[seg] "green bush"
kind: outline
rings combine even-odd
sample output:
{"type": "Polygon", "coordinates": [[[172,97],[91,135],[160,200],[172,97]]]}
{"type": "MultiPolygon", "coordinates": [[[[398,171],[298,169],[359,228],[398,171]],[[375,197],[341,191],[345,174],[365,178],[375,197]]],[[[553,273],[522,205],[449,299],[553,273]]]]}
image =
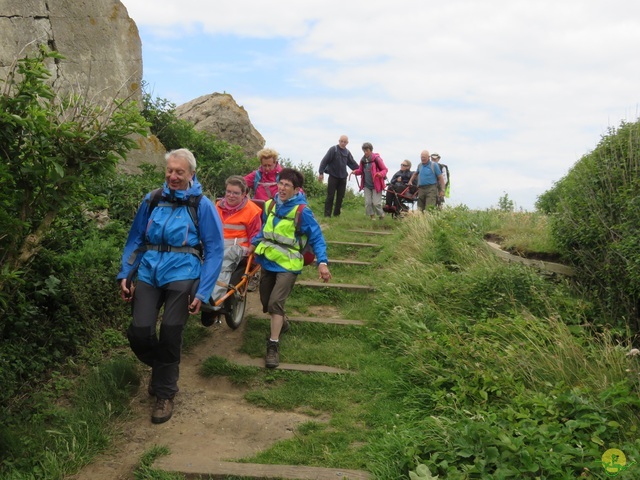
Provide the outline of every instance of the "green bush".
{"type": "Polygon", "coordinates": [[[637,240],[640,215],[640,122],[632,123],[622,123],[618,129],[611,129],[592,152],[586,155],[551,189],[538,199],[537,206],[540,210],[551,213],[551,228],[556,242],[564,257],[577,267],[579,280],[600,304],[605,315],[611,324],[639,332],[640,282],[640,245],[637,240]]]}

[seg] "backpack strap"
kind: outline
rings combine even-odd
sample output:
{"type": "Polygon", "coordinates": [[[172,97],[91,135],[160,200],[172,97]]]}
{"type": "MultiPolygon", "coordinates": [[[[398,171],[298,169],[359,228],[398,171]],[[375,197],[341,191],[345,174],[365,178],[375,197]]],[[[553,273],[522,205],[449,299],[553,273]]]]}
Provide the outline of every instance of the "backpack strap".
{"type": "MultiPolygon", "coordinates": [[[[201,194],[196,196],[190,196],[186,202],[177,202],[177,205],[187,205],[189,212],[191,218],[194,223],[196,228],[199,232],[199,224],[197,212],[198,207],[203,195],[201,194]]],[[[153,210],[157,207],[159,203],[162,198],[163,188],[159,188],[154,190],[150,193],[150,197],[148,201],[149,207],[149,217],[153,210]]]]}
{"type": "MultiPolygon", "coordinates": [[[[254,192],[254,196],[257,189],[260,184],[260,182],[262,175],[260,169],[257,169],[254,178],[254,186],[253,190],[254,192]]],[[[269,187],[268,186],[272,184],[270,183],[264,183],[263,186],[269,198],[269,199],[273,199],[273,196],[271,191],[269,187]]],[[[276,174],[276,179],[275,183],[277,184],[279,181],[279,173],[276,174]]]]}
{"type": "Polygon", "coordinates": [[[149,209],[149,214],[150,216],[152,212],[158,204],[161,198],[162,198],[163,188],[160,188],[153,190],[150,195],[150,197],[148,201],[149,209]]]}
{"type": "Polygon", "coordinates": [[[187,203],[189,213],[195,226],[199,237],[199,226],[198,213],[197,215],[199,204],[204,194],[202,194],[195,196],[189,196],[187,203]]]}
{"type": "MultiPolygon", "coordinates": [[[[428,164],[430,167],[434,176],[437,180],[437,177],[435,173],[435,169],[433,163],[434,162],[430,160],[428,164]]],[[[418,164],[416,172],[419,174],[421,170],[423,164],[421,163],[419,164],[418,164]]]]}
{"type": "MultiPolygon", "coordinates": [[[[202,243],[197,247],[186,247],[188,246],[175,247],[168,245],[158,245],[146,244],[137,249],[133,252],[128,260],[128,264],[133,264],[138,254],[150,250],[162,252],[177,252],[194,254],[202,260],[202,243]]],[[[199,238],[199,224],[197,210],[203,194],[191,196],[185,201],[181,201],[175,202],[175,206],[186,205],[190,216],[194,224],[199,238]]],[[[163,188],[159,188],[152,191],[148,200],[149,208],[149,217],[157,206],[162,198],[163,188]]]]}

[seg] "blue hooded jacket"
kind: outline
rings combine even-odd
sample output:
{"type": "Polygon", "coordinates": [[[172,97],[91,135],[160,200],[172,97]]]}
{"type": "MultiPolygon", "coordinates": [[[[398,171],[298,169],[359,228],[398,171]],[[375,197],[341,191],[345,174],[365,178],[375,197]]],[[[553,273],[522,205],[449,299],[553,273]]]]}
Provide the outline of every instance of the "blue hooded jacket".
{"type": "MultiPolygon", "coordinates": [[[[316,264],[323,263],[328,263],[326,248],[326,244],[320,226],[316,220],[310,208],[306,207],[301,211],[299,228],[301,233],[307,236],[308,242],[316,256],[316,264]]],[[[274,225],[276,225],[282,220],[278,217],[284,217],[300,204],[307,204],[307,200],[305,194],[301,192],[293,196],[283,203],[277,195],[274,200],[276,201],[275,210],[272,214],[278,214],[274,220],[274,225]]],[[[257,255],[256,260],[265,270],[275,272],[289,272],[285,268],[261,255],[257,255]]],[[[252,244],[256,247],[264,238],[262,229],[259,234],[254,237],[252,244]]],[[[266,212],[262,212],[263,228],[266,223],[267,216],[266,212]]],[[[300,274],[301,270],[290,272],[300,274]]]]}
{"type": "Polygon", "coordinates": [[[210,298],[221,268],[224,251],[223,229],[217,210],[209,198],[203,195],[197,209],[198,229],[193,221],[187,204],[172,202],[172,200],[186,201],[190,196],[199,196],[202,192],[201,185],[194,176],[193,183],[188,190],[171,191],[165,182],[160,203],[149,213],[151,191],[146,195],[138,210],[129,233],[121,261],[121,269],[117,276],[118,280],[126,278],[134,267],[138,267],[138,279],[155,287],[162,287],[171,282],[184,280],[201,279],[196,295],[204,304],[210,298]],[[146,244],[197,248],[201,242],[203,248],[204,262],[192,253],[149,250],[137,254],[134,263],[128,261],[138,249],[146,244]]]}

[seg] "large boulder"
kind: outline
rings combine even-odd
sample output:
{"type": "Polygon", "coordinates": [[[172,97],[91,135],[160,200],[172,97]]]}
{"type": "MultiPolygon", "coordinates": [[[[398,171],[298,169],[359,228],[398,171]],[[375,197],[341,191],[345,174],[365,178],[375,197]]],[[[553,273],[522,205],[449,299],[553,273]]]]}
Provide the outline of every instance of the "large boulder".
{"type": "MultiPolygon", "coordinates": [[[[143,71],[141,39],[135,22],[130,18],[124,5],[118,0],[0,0],[0,79],[4,80],[16,60],[34,52],[41,43],[63,55],[65,59],[47,64],[52,76],[50,80],[55,90],[61,93],[72,93],[81,95],[94,103],[107,107],[116,98],[134,100],[141,104],[141,83],[143,71]]],[[[121,167],[125,172],[136,172],[140,163],[149,163],[164,167],[164,148],[154,136],[146,137],[136,135],[135,140],[140,148],[129,153],[127,160],[121,167]]]]}
{"type": "Polygon", "coordinates": [[[26,54],[31,53],[42,43],[64,55],[66,59],[49,66],[53,76],[51,80],[55,88],[60,91],[73,91],[97,102],[107,102],[114,98],[141,100],[142,60],[142,47],[137,27],[120,0],[2,0],[2,15],[0,19],[0,78],[4,79],[12,63],[26,54]]]}
{"type": "Polygon", "coordinates": [[[237,104],[230,94],[213,93],[195,99],[177,107],[175,111],[177,117],[192,123],[197,130],[203,131],[214,134],[219,139],[240,146],[247,157],[255,157],[256,153],[265,146],[265,141],[261,134],[254,128],[245,109],[237,104]]]}

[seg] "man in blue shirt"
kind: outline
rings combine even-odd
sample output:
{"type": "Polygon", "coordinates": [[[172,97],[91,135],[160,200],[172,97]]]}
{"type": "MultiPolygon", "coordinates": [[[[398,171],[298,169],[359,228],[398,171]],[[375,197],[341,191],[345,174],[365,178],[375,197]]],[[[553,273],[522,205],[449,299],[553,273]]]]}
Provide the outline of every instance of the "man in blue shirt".
{"type": "Polygon", "coordinates": [[[435,162],[431,161],[430,155],[427,150],[423,150],[420,155],[421,163],[412,176],[409,183],[411,184],[417,176],[418,180],[418,199],[417,203],[419,211],[424,212],[426,207],[436,207],[438,198],[443,199],[445,192],[445,182],[439,165],[435,162]]]}

